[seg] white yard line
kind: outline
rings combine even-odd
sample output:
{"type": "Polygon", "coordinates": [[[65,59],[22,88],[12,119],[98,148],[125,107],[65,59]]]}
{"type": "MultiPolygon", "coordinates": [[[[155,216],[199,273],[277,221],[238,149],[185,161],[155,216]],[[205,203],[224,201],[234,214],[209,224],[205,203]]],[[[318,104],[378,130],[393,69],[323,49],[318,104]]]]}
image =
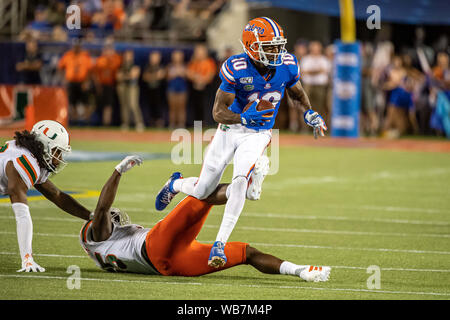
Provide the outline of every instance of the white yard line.
{"type": "MultiPolygon", "coordinates": [[[[234,287],[280,289],[307,289],[323,291],[351,292],[370,293],[400,294],[413,295],[450,296],[450,293],[444,292],[439,292],[401,291],[379,290],[344,288],[332,288],[320,287],[302,286],[296,285],[292,286],[262,285],[239,284],[225,283],[219,283],[207,282],[203,283],[199,282],[192,282],[162,281],[152,281],[117,279],[85,278],[81,278],[80,281],[90,281],[105,282],[109,283],[113,282],[122,283],[134,283],[154,285],[154,284],[173,285],[204,286],[217,286],[234,287]]],[[[67,281],[67,277],[55,276],[32,275],[0,274],[0,277],[7,278],[26,278],[30,279],[63,280],[67,281]]]]}
{"type": "Polygon", "coordinates": [[[301,176],[291,177],[283,179],[279,179],[275,182],[269,181],[265,183],[265,188],[272,190],[279,190],[291,187],[291,186],[334,183],[345,184],[357,184],[366,183],[367,181],[390,180],[396,180],[419,178],[433,176],[441,176],[450,173],[450,168],[430,168],[425,170],[415,171],[410,171],[403,173],[384,171],[377,172],[358,177],[336,176],[301,176]]]}
{"type": "Polygon", "coordinates": [[[439,214],[441,213],[446,214],[450,214],[450,210],[438,209],[426,208],[408,207],[386,206],[364,205],[357,206],[337,205],[325,205],[325,207],[332,208],[341,208],[339,209],[345,208],[359,210],[381,211],[392,212],[420,213],[435,214],[439,214]]]}
{"type": "MultiPolygon", "coordinates": [[[[358,236],[382,236],[405,237],[421,237],[444,238],[450,238],[450,235],[446,234],[430,234],[408,233],[392,233],[374,232],[358,231],[336,230],[309,229],[283,228],[275,228],[255,227],[243,226],[239,225],[236,230],[248,230],[253,231],[274,232],[278,232],[283,233],[287,232],[300,233],[306,233],[329,234],[347,235],[358,236]]],[[[205,225],[202,227],[211,228],[219,228],[215,225],[205,225]]]]}
{"type": "MultiPolygon", "coordinates": [[[[380,269],[384,271],[389,271],[412,272],[420,272],[441,273],[450,273],[450,269],[421,269],[407,268],[381,267],[380,269]]],[[[60,258],[78,258],[85,259],[90,257],[86,255],[67,255],[49,254],[45,254],[39,253],[41,254],[32,254],[35,256],[49,257],[60,258]]],[[[367,267],[349,266],[330,266],[331,268],[342,269],[348,269],[367,270],[367,267]]],[[[0,255],[18,255],[18,252],[0,252],[0,255]]]]}
{"type": "MultiPolygon", "coordinates": [[[[358,231],[342,230],[307,229],[287,228],[277,228],[257,227],[245,226],[239,225],[237,229],[240,230],[259,231],[264,232],[271,232],[284,233],[288,232],[293,233],[303,233],[326,234],[346,235],[353,236],[367,236],[386,237],[384,236],[393,237],[413,237],[446,238],[450,238],[450,234],[412,233],[379,232],[358,231]]],[[[62,234],[52,234],[36,233],[36,235],[45,236],[54,236],[69,237],[72,235],[62,234]]],[[[138,222],[140,221],[134,223],[147,227],[150,227],[157,223],[155,222],[138,222]]],[[[209,228],[216,229],[219,227],[216,225],[207,225],[203,225],[204,228],[209,228]]],[[[14,232],[0,231],[0,234],[15,234],[14,232]]],[[[35,220],[43,220],[41,217],[35,220]]]]}
{"type": "MultiPolygon", "coordinates": [[[[403,271],[412,272],[428,272],[432,273],[435,272],[450,273],[450,269],[423,269],[403,268],[389,268],[380,267],[380,270],[385,271],[398,271],[405,272],[403,271]]],[[[368,267],[364,267],[346,266],[330,266],[331,268],[342,269],[352,269],[363,270],[367,270],[368,267]]]]}
{"type": "MultiPolygon", "coordinates": [[[[53,254],[33,253],[33,256],[51,257],[58,258],[89,258],[89,256],[87,255],[65,255],[53,254]]],[[[19,253],[17,252],[0,252],[0,255],[19,255],[19,253]]]]}
{"type": "MultiPolygon", "coordinates": [[[[389,271],[412,272],[420,272],[441,273],[450,273],[450,269],[425,269],[403,268],[396,268],[388,267],[386,268],[380,268],[381,270],[385,271],[389,271]]],[[[85,259],[90,258],[86,255],[69,255],[47,254],[34,254],[34,256],[50,257],[59,258],[78,258],[85,259]]],[[[337,269],[348,269],[367,270],[367,267],[349,266],[329,266],[337,269]]],[[[16,255],[19,253],[11,252],[0,252],[0,255],[16,255]]]]}
{"type": "Polygon", "coordinates": [[[252,242],[252,245],[257,246],[262,246],[285,247],[291,247],[304,248],[321,249],[340,250],[361,251],[365,251],[388,252],[406,253],[421,254],[433,254],[446,255],[450,255],[450,251],[433,251],[425,250],[403,249],[379,248],[349,247],[333,246],[304,245],[292,244],[280,244],[262,243],[258,243],[252,242]]]}
{"type": "MultiPolygon", "coordinates": [[[[446,255],[450,255],[449,251],[418,250],[414,249],[403,249],[381,248],[352,247],[332,246],[311,245],[291,244],[284,244],[262,243],[258,243],[252,242],[252,245],[257,246],[291,247],[301,248],[324,249],[338,250],[361,251],[389,252],[405,253],[420,254],[431,254],[446,255]]],[[[54,237],[66,237],[77,238],[80,236],[76,234],[58,234],[38,233],[34,233],[33,236],[54,237]]],[[[16,232],[0,231],[0,234],[11,235],[16,235],[16,232]]],[[[212,241],[199,241],[205,243],[212,243],[212,241]]],[[[217,228],[217,226],[208,226],[210,227],[217,228]]]]}
{"type": "MultiPolygon", "coordinates": [[[[326,216],[285,214],[281,213],[265,213],[243,212],[241,216],[246,217],[267,218],[282,219],[307,220],[321,220],[344,221],[354,221],[372,223],[372,222],[394,224],[428,225],[441,226],[450,226],[450,222],[444,221],[434,221],[399,219],[389,219],[367,218],[369,219],[340,216],[326,216]]],[[[34,220],[60,221],[81,223],[81,219],[71,218],[52,217],[39,216],[31,218],[34,220]]],[[[11,214],[3,215],[0,214],[0,219],[15,219],[11,211],[11,214]]],[[[125,211],[145,212],[145,209],[133,208],[130,210],[126,209],[125,211]]],[[[223,213],[210,213],[213,215],[219,215],[223,213]]],[[[144,222],[141,224],[148,224],[148,222],[144,222]]]]}
{"type": "Polygon", "coordinates": [[[296,215],[277,213],[263,213],[243,212],[241,216],[256,217],[266,218],[287,219],[310,220],[323,220],[346,221],[353,221],[366,222],[371,223],[371,222],[403,224],[424,225],[428,225],[449,226],[450,222],[444,221],[429,221],[419,220],[397,219],[384,219],[372,218],[368,219],[340,216],[326,216],[304,215],[296,215]]]}

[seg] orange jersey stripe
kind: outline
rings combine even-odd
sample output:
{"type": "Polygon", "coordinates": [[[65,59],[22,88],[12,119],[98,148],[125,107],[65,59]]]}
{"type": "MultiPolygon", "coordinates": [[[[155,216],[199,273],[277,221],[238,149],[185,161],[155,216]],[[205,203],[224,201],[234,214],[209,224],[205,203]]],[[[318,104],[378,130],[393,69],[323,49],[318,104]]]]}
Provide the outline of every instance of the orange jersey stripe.
{"type": "Polygon", "coordinates": [[[233,85],[235,85],[235,83],[227,79],[227,78],[224,74],[222,70],[220,71],[224,79],[228,82],[233,85]]]}
{"type": "Polygon", "coordinates": [[[31,175],[25,167],[20,161],[18,157],[16,160],[16,161],[25,172],[27,175],[29,179],[32,186],[34,185],[34,183],[33,179],[31,175]]]}
{"type": "Polygon", "coordinates": [[[82,229],[80,233],[81,237],[83,242],[86,242],[87,232],[88,229],[90,224],[94,221],[92,220],[91,220],[87,222],[82,229]]]}
{"type": "Polygon", "coordinates": [[[23,155],[23,157],[28,164],[32,170],[36,178],[37,178],[37,174],[33,166],[32,166],[30,162],[26,156],[27,155],[23,155]]]}

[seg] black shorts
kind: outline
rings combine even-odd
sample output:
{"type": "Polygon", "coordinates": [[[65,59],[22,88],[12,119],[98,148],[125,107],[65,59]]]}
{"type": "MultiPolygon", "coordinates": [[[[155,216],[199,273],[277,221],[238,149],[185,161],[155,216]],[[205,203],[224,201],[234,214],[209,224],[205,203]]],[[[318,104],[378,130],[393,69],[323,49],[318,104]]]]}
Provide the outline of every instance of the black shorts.
{"type": "Polygon", "coordinates": [[[99,107],[103,109],[106,106],[113,106],[115,93],[115,87],[112,85],[102,85],[101,87],[101,91],[98,97],[99,99],[99,107]]]}
{"type": "Polygon", "coordinates": [[[67,91],[68,95],[69,105],[74,106],[75,106],[80,103],[81,104],[87,104],[87,92],[82,89],[82,83],[78,82],[69,82],[67,87],[67,91]]]}

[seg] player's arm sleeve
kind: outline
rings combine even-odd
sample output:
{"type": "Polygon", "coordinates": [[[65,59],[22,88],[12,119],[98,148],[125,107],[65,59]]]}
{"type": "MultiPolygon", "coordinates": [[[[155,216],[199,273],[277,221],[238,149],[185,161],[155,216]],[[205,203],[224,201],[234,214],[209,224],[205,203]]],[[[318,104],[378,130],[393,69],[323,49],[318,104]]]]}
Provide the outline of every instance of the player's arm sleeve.
{"type": "Polygon", "coordinates": [[[231,66],[230,68],[229,60],[226,60],[222,65],[220,69],[219,75],[222,81],[222,83],[220,87],[220,89],[226,92],[235,94],[236,90],[236,80],[234,76],[234,71],[233,73],[231,66]]]}
{"type": "Polygon", "coordinates": [[[39,171],[38,167],[25,155],[16,158],[12,160],[14,167],[26,185],[28,189],[31,189],[38,179],[39,171]]]}
{"type": "Polygon", "coordinates": [[[289,74],[289,80],[286,84],[286,87],[289,88],[293,86],[299,81],[301,73],[300,72],[300,65],[297,59],[294,55],[288,54],[287,54],[284,60],[284,64],[286,64],[288,68],[289,74]]]}

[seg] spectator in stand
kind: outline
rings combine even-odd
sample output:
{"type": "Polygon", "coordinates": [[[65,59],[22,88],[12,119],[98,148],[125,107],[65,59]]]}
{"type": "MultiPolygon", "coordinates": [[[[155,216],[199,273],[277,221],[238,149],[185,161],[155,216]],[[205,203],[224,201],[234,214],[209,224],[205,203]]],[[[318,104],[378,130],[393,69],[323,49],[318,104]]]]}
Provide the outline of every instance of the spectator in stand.
{"type": "Polygon", "coordinates": [[[113,8],[111,13],[110,20],[113,22],[114,30],[120,30],[126,21],[127,16],[124,9],[124,5],[123,0],[114,0],[113,4],[113,8]]]}
{"type": "Polygon", "coordinates": [[[367,42],[362,44],[362,66],[361,70],[362,74],[361,88],[362,98],[361,110],[362,126],[362,131],[372,136],[376,134],[379,128],[379,124],[378,117],[376,111],[375,94],[375,90],[374,86],[372,82],[372,76],[373,68],[372,66],[374,54],[374,49],[371,43],[367,42]]]}
{"type": "Polygon", "coordinates": [[[16,64],[16,69],[21,75],[21,79],[24,84],[29,84],[34,85],[41,84],[40,72],[42,65],[42,60],[41,55],[38,50],[38,43],[34,40],[28,40],[25,45],[25,56],[24,60],[16,64]]]}
{"type": "Polygon", "coordinates": [[[300,61],[308,54],[308,44],[307,40],[302,39],[298,39],[294,47],[294,53],[299,62],[300,61]]]}
{"type": "Polygon", "coordinates": [[[331,117],[332,115],[332,108],[333,90],[334,64],[335,51],[336,51],[335,45],[331,44],[325,48],[325,56],[327,59],[329,63],[328,82],[326,92],[327,90],[326,97],[326,108],[328,111],[328,118],[327,120],[328,130],[331,131],[332,123],[331,117]]]}
{"type": "Polygon", "coordinates": [[[129,130],[130,120],[129,114],[131,110],[133,116],[136,130],[141,133],[145,128],[139,103],[139,85],[140,67],[134,63],[134,50],[126,50],[123,55],[122,64],[118,70],[117,75],[117,90],[119,98],[121,110],[122,130],[129,130]]]}
{"type": "Polygon", "coordinates": [[[172,1],[174,8],[173,10],[171,27],[179,33],[182,32],[184,37],[200,39],[205,38],[208,25],[211,23],[212,19],[222,8],[226,1],[226,0],[182,0],[178,1],[172,1]]]}
{"type": "Polygon", "coordinates": [[[33,30],[40,31],[38,32],[43,32],[50,31],[51,29],[51,24],[48,22],[47,17],[47,11],[45,7],[41,5],[40,5],[36,7],[34,14],[34,19],[27,27],[33,30]]]}
{"type": "Polygon", "coordinates": [[[445,52],[438,52],[436,59],[436,65],[432,69],[432,76],[435,81],[435,86],[440,89],[445,91],[450,90],[450,74],[449,59],[449,55],[445,52]]]}
{"type": "Polygon", "coordinates": [[[61,42],[65,42],[69,39],[68,38],[67,34],[62,26],[58,25],[57,25],[53,27],[52,32],[51,39],[52,41],[61,42]]]}
{"type": "Polygon", "coordinates": [[[172,7],[170,1],[164,0],[152,0],[149,6],[149,10],[151,13],[152,18],[150,26],[150,30],[168,30],[170,23],[170,19],[172,7]]]}
{"type": "Polygon", "coordinates": [[[95,69],[95,80],[97,92],[97,96],[99,100],[98,108],[102,111],[102,124],[106,126],[111,126],[113,106],[115,94],[116,74],[121,64],[121,57],[115,52],[113,43],[107,43],[103,49],[102,55],[96,60],[95,69]]]}
{"type": "Polygon", "coordinates": [[[143,74],[143,80],[146,85],[146,94],[148,105],[148,109],[150,113],[150,124],[160,128],[164,126],[163,114],[161,97],[162,91],[162,82],[165,77],[165,68],[162,66],[161,61],[162,57],[160,51],[154,51],[149,54],[148,63],[143,74]]]}
{"type": "Polygon", "coordinates": [[[388,79],[384,86],[385,89],[391,91],[387,107],[387,111],[382,136],[389,138],[396,138],[406,133],[410,125],[415,132],[419,131],[414,110],[413,96],[412,92],[414,88],[414,82],[408,75],[406,69],[404,68],[402,58],[399,56],[395,56],[392,60],[392,65],[388,74],[388,79]]]}
{"type": "MultiPolygon", "coordinates": [[[[303,125],[304,121],[300,120],[304,117],[300,113],[298,107],[293,104],[291,99],[289,97],[287,100],[288,104],[289,120],[289,131],[296,132],[303,129],[306,129],[307,125],[303,125]]],[[[299,39],[296,43],[294,47],[294,53],[300,64],[308,52],[308,45],[305,40],[299,39]]],[[[302,72],[304,70],[301,70],[301,74],[302,72]]]]}
{"type": "Polygon", "coordinates": [[[66,6],[64,2],[62,1],[55,0],[51,0],[47,10],[47,20],[52,26],[61,25],[65,25],[66,19],[66,6]]]}
{"type": "Polygon", "coordinates": [[[391,65],[391,60],[394,55],[394,47],[392,43],[388,41],[380,41],[376,46],[373,57],[371,67],[371,80],[374,87],[375,95],[375,109],[377,113],[378,122],[381,124],[384,118],[386,107],[390,92],[384,88],[384,84],[388,77],[389,70],[391,65]]]}
{"type": "Polygon", "coordinates": [[[418,69],[413,66],[413,62],[411,54],[404,54],[401,56],[403,67],[406,73],[406,79],[410,86],[410,91],[412,95],[414,106],[414,118],[417,119],[417,128],[412,127],[415,129],[415,133],[426,134],[430,131],[429,122],[431,114],[431,108],[428,102],[429,95],[429,91],[426,87],[426,78],[424,74],[418,69]]]}
{"type": "Polygon", "coordinates": [[[326,123],[330,123],[329,118],[329,111],[327,108],[327,88],[329,79],[329,75],[331,68],[330,63],[326,57],[322,53],[322,44],[318,41],[312,41],[309,46],[309,54],[307,55],[300,61],[300,65],[304,87],[307,93],[312,106],[318,113],[322,115],[326,123]]]}
{"type": "Polygon", "coordinates": [[[150,10],[149,8],[151,4],[152,0],[145,0],[141,3],[134,2],[132,7],[131,13],[127,19],[127,25],[132,29],[139,31],[147,30],[150,28],[150,24],[152,20],[152,16],[150,14],[150,10]]]}
{"type": "Polygon", "coordinates": [[[112,34],[114,30],[114,25],[112,21],[108,20],[108,15],[104,12],[100,11],[98,12],[97,12],[92,16],[90,28],[94,33],[96,38],[101,38],[106,37],[112,34]]]}
{"type": "Polygon", "coordinates": [[[167,67],[167,96],[169,108],[169,128],[173,129],[179,127],[186,127],[186,119],[187,87],[186,77],[187,71],[184,60],[184,53],[179,50],[172,51],[171,61],[167,67]]]}
{"type": "Polygon", "coordinates": [[[202,120],[207,124],[213,124],[212,115],[212,105],[208,105],[208,94],[207,87],[212,82],[217,71],[217,67],[215,62],[212,58],[208,56],[208,50],[206,46],[201,44],[195,46],[192,58],[188,65],[187,76],[188,80],[191,82],[192,88],[190,92],[190,104],[193,108],[194,120],[202,120]]]}
{"type": "Polygon", "coordinates": [[[91,15],[98,11],[101,11],[103,7],[101,3],[105,1],[103,0],[82,0],[80,1],[83,6],[83,9],[86,13],[87,14],[91,15]]]}
{"type": "Polygon", "coordinates": [[[63,55],[58,64],[58,68],[64,71],[67,88],[69,104],[69,120],[73,124],[86,124],[90,116],[90,112],[88,102],[89,76],[93,65],[92,60],[88,52],[81,49],[81,43],[78,41],[74,41],[72,48],[63,55]]]}
{"type": "Polygon", "coordinates": [[[446,52],[438,52],[436,59],[436,65],[432,68],[431,75],[433,108],[430,123],[431,127],[440,135],[445,133],[448,139],[450,139],[450,79],[449,56],[446,52]]]}

